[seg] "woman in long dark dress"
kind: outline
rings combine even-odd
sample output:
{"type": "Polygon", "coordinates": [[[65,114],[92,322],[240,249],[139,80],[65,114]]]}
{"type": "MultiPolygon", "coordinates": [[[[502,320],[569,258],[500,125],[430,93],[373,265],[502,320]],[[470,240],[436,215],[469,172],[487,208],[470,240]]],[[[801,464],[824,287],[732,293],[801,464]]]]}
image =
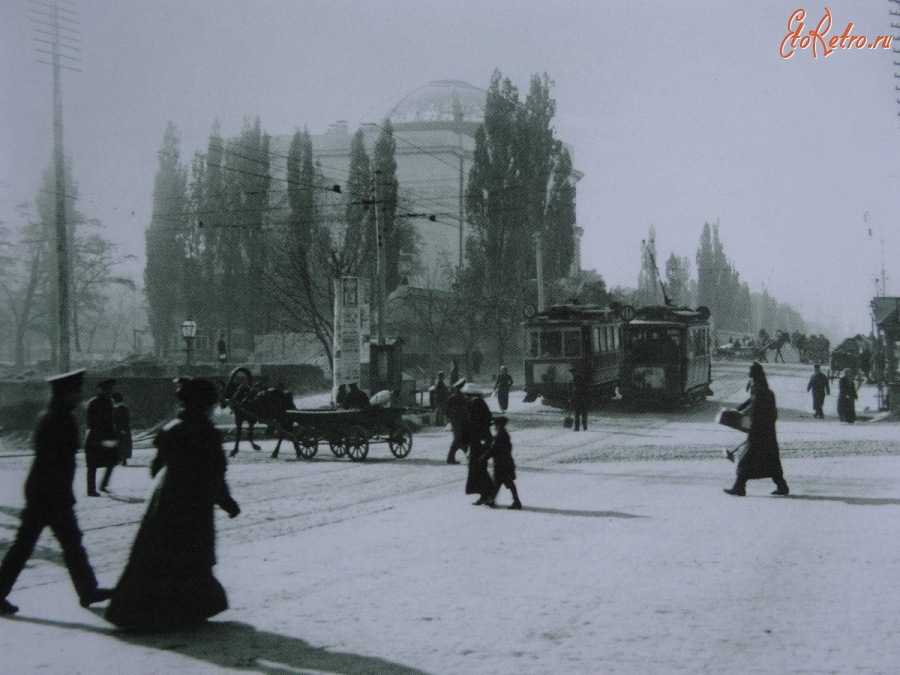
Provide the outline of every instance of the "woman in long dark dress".
{"type": "Polygon", "coordinates": [[[842,376],[839,381],[839,389],[837,405],[838,414],[840,421],[854,423],[856,419],[855,402],[858,396],[852,373],[850,369],[845,369],[842,376]]]}
{"type": "Polygon", "coordinates": [[[199,622],[228,608],[225,591],[212,574],[215,558],[214,506],[218,505],[234,518],[241,511],[231,495],[225,480],[226,462],[221,435],[210,419],[218,399],[218,391],[213,383],[204,379],[182,381],[177,395],[183,405],[182,413],[161,430],[155,441],[158,452],[150,468],[153,477],[165,467],[165,473],[154,492],[132,548],[130,558],[106,612],[107,620],[123,628],[160,629],[177,627],[199,622]]]}
{"type": "Polygon", "coordinates": [[[491,501],[494,492],[492,479],[482,458],[489,449],[493,438],[490,429],[492,417],[489,408],[481,395],[475,395],[470,403],[469,420],[469,429],[466,435],[469,441],[469,460],[466,487],[466,494],[478,494],[479,498],[473,505],[486,504],[491,501]]]}
{"type": "Polygon", "coordinates": [[[752,381],[751,398],[738,407],[739,410],[749,410],[751,425],[748,433],[747,450],[737,467],[737,476],[733,488],[723,490],[729,494],[737,496],[746,496],[746,482],[751,479],[771,478],[776,483],[776,490],[771,494],[784,496],[789,494],[789,488],[784,478],[776,432],[777,409],[775,396],[769,387],[763,368],[757,361],[750,366],[749,375],[752,381]]]}

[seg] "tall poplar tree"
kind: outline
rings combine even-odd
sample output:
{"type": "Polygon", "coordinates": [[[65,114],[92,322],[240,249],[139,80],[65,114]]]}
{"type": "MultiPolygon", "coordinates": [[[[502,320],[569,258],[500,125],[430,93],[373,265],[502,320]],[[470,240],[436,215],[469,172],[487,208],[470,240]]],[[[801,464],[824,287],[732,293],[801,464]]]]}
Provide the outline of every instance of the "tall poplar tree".
{"type": "Polygon", "coordinates": [[[179,137],[175,125],[169,122],[159,153],[159,166],[155,177],[151,221],[146,233],[146,265],[144,273],[144,280],[147,296],[149,325],[157,354],[168,357],[172,346],[172,339],[177,333],[177,325],[183,320],[180,312],[184,298],[180,285],[183,250],[179,235],[184,233],[189,225],[186,170],[179,162],[179,137]]]}

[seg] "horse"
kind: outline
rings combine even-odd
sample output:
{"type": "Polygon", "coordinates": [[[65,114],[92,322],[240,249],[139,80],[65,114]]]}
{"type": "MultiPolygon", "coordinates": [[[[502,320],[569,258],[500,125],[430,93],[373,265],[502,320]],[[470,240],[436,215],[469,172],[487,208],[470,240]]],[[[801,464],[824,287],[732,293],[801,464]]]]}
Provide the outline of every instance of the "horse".
{"type": "Polygon", "coordinates": [[[287,435],[293,443],[298,457],[300,457],[299,442],[290,430],[291,424],[286,411],[296,409],[291,393],[281,388],[271,388],[265,389],[253,386],[252,374],[246,368],[240,367],[233,370],[224,389],[222,407],[230,407],[234,413],[236,426],[235,445],[229,456],[234,457],[238,454],[244,423],[247,422],[247,438],[254,450],[260,451],[261,447],[253,440],[253,431],[256,423],[263,423],[270,429],[278,430],[278,440],[271,458],[277,458],[283,440],[287,435]],[[237,378],[238,374],[243,374],[247,381],[238,385],[237,378]]]}

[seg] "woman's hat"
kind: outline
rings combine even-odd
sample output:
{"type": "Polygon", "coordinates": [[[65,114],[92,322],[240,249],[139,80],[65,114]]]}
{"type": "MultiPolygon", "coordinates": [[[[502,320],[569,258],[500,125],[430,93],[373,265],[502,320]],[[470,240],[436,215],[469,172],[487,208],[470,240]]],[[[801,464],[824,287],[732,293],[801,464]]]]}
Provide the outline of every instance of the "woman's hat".
{"type": "Polygon", "coordinates": [[[759,362],[754,361],[750,366],[749,375],[751,377],[757,377],[764,374],[763,368],[759,362]]]}
{"type": "Polygon", "coordinates": [[[53,391],[70,391],[82,388],[85,374],[85,369],[78,369],[46,378],[46,382],[51,385],[53,391]]]}

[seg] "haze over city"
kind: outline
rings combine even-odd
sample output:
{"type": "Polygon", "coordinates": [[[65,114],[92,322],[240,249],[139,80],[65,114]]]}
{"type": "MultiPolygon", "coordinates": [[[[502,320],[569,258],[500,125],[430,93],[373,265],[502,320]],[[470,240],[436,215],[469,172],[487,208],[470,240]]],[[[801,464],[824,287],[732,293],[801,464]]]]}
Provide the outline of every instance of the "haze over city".
{"type": "MultiPolygon", "coordinates": [[[[79,4],[80,72],[63,72],[65,145],[81,195],[79,210],[106,223],[106,235],[137,258],[126,271],[140,280],[158,150],[170,119],[180,131],[183,162],[205,148],[214,120],[221,120],[223,136],[237,135],[245,118],[259,118],[266,132],[284,136],[301,127],[320,134],[334,121],[379,122],[403,96],[435,79],[458,79],[486,89],[495,67],[526,92],[530,75],[547,72],[555,84],[557,134],[573,149],[575,166],[583,175],[577,194],[578,224],[583,228],[582,267],[599,271],[610,285],[635,286],[640,264],[640,242],[654,226],[661,259],[673,252],[694,259],[703,222],[718,222],[725,251],[752,290],[766,289],[781,301],[794,304],[810,322],[830,327],[836,337],[870,330],[868,302],[879,289],[883,256],[889,295],[899,290],[890,266],[900,253],[896,227],[900,151],[893,57],[891,49],[838,49],[827,57],[802,48],[787,60],[779,54],[795,6],[773,1],[752,3],[463,2],[116,2],[93,0],[79,4]]],[[[36,197],[41,172],[50,165],[52,145],[51,68],[39,63],[28,1],[0,6],[0,218],[15,223],[14,205],[36,197]]],[[[891,3],[845,0],[828,3],[836,36],[852,21],[854,35],[891,35],[891,3]]],[[[824,5],[805,5],[809,30],[824,16],[824,5]]]]}

